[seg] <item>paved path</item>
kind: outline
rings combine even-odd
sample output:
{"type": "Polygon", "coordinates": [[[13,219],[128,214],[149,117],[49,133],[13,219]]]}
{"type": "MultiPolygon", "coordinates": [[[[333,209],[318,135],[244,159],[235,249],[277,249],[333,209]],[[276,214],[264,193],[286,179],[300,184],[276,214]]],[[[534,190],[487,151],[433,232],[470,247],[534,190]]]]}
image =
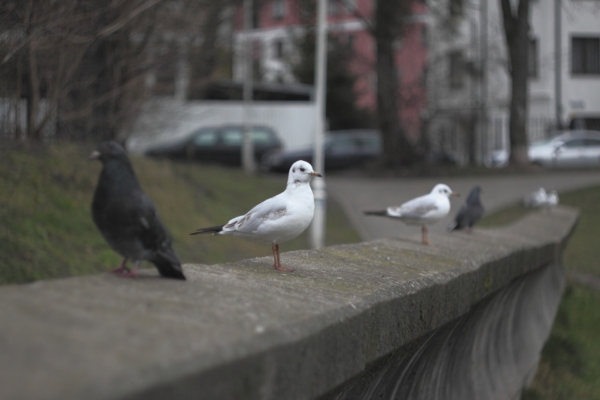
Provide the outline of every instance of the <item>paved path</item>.
{"type": "Polygon", "coordinates": [[[363,210],[377,210],[392,205],[397,205],[420,195],[429,193],[436,183],[445,183],[461,194],[461,198],[451,198],[452,208],[449,217],[430,227],[430,232],[444,232],[446,227],[463,203],[467,194],[475,184],[480,184],[483,190],[482,201],[488,213],[519,202],[525,195],[540,187],[544,187],[548,190],[554,189],[560,192],[600,184],[600,170],[570,172],[562,171],[532,174],[504,176],[445,178],[411,178],[389,179],[357,178],[334,176],[327,176],[327,193],[340,203],[363,240],[368,240],[396,236],[407,236],[420,238],[420,228],[413,226],[407,226],[400,222],[384,218],[363,215],[363,210]]]}

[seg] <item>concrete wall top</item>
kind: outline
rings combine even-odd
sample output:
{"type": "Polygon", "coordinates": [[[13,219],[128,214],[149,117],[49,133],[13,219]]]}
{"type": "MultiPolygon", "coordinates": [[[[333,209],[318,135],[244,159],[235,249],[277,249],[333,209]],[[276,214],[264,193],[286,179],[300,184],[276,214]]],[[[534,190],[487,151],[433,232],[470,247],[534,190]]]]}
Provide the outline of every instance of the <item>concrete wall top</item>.
{"type": "Polygon", "coordinates": [[[360,373],[369,364],[468,312],[472,307],[516,278],[557,259],[576,223],[578,212],[561,206],[548,213],[536,212],[512,225],[498,229],[433,236],[435,247],[423,247],[416,238],[396,238],[282,254],[283,263],[297,269],[290,275],[272,270],[270,257],[217,265],[185,265],[188,282],[160,279],[152,268],[136,280],[121,279],[109,274],[0,287],[0,399],[112,399],[116,398],[297,399],[318,397],[360,373]]]}

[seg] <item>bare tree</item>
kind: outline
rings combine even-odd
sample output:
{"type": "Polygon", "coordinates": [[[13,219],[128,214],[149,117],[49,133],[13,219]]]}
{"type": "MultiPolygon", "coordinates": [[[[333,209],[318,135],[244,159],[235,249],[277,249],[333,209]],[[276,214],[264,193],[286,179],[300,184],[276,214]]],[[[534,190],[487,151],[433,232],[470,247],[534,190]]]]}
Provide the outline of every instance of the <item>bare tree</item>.
{"type": "Polygon", "coordinates": [[[416,151],[412,144],[408,139],[402,129],[400,121],[401,90],[395,63],[394,43],[403,35],[404,22],[410,15],[414,0],[395,0],[393,1],[377,1],[372,23],[355,8],[351,6],[348,2],[344,2],[346,6],[354,15],[363,20],[375,42],[376,50],[377,100],[377,114],[380,128],[383,134],[384,148],[384,165],[396,169],[402,166],[408,166],[414,164],[418,159],[416,151]]]}
{"type": "Polygon", "coordinates": [[[149,11],[157,6],[162,0],[49,0],[7,0],[0,10],[0,23],[8,39],[0,44],[0,57],[2,64],[13,64],[19,89],[11,92],[17,101],[22,97],[26,98],[27,119],[26,138],[35,141],[42,140],[44,131],[51,120],[55,119],[63,128],[74,121],[80,121],[79,126],[94,124],[96,134],[100,125],[103,137],[114,138],[123,118],[123,112],[136,96],[132,95],[143,82],[143,75],[139,73],[140,60],[146,40],[139,40],[137,46],[132,39],[134,34],[143,35],[153,24],[148,17],[152,15],[149,11]]]}
{"type": "Polygon", "coordinates": [[[500,0],[503,18],[505,35],[509,54],[509,70],[511,78],[511,93],[509,127],[510,147],[511,152],[510,159],[511,164],[523,166],[529,163],[527,151],[527,134],[526,129],[527,125],[528,103],[528,62],[529,26],[528,22],[529,16],[529,0],[518,0],[515,8],[511,0],[500,0]]]}

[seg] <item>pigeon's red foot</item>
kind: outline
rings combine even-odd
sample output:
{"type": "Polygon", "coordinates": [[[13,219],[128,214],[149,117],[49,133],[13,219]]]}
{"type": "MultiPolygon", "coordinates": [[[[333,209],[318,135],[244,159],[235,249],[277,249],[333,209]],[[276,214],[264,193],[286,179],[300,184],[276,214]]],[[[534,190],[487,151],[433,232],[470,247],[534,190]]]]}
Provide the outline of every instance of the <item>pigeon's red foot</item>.
{"type": "Polygon", "coordinates": [[[128,273],[130,272],[130,270],[126,265],[127,259],[124,259],[120,266],[117,268],[107,271],[109,273],[119,274],[128,273]]]}
{"type": "Polygon", "coordinates": [[[137,276],[137,270],[136,269],[123,273],[118,274],[119,277],[124,278],[136,278],[137,276]]]}

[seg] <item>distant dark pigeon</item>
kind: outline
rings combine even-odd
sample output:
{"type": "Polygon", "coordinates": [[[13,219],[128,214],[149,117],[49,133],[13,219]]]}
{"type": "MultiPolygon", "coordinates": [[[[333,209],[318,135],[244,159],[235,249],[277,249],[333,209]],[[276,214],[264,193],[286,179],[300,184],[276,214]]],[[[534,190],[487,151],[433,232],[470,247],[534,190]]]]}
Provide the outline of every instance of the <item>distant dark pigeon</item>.
{"type": "Polygon", "coordinates": [[[135,277],[142,260],[147,260],[154,264],[162,276],[170,278],[186,280],[181,265],[172,247],[172,240],[167,230],[161,221],[152,202],[143,191],[137,179],[134,171],[123,147],[114,142],[104,142],[99,148],[90,155],[90,159],[99,159],[103,165],[95,192],[92,204],[92,217],[99,230],[110,246],[125,259],[118,268],[112,271],[122,277],[135,277]],[[134,270],[130,270],[126,265],[128,260],[132,260],[135,264],[134,270]]]}
{"type": "Polygon", "coordinates": [[[451,231],[465,229],[466,232],[471,233],[473,227],[482,217],[485,210],[480,200],[481,186],[475,186],[471,191],[467,198],[465,203],[458,212],[453,222],[447,227],[448,231],[451,231]]]}

